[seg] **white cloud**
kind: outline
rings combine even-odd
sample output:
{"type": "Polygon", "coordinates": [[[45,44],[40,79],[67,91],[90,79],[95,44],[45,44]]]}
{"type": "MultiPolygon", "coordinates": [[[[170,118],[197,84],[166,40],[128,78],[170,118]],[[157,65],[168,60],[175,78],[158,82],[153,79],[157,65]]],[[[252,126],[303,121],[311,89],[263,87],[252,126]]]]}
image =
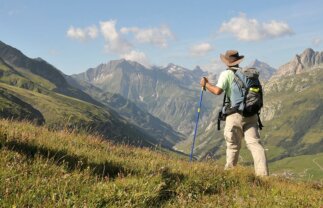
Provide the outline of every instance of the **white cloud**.
{"type": "Polygon", "coordinates": [[[98,31],[97,27],[93,25],[85,28],[76,28],[72,26],[68,29],[66,33],[69,38],[74,39],[81,41],[84,41],[90,39],[95,39],[98,35],[98,31]]]}
{"type": "Polygon", "coordinates": [[[108,21],[100,22],[100,29],[103,36],[105,40],[105,48],[107,52],[117,53],[120,57],[126,59],[126,60],[135,61],[147,67],[151,66],[150,65],[149,61],[145,54],[142,52],[134,50],[132,45],[125,39],[123,38],[121,34],[117,31],[116,26],[117,21],[115,20],[110,20],[108,21]]]}
{"type": "Polygon", "coordinates": [[[293,30],[292,30],[287,23],[273,20],[269,22],[260,22],[255,19],[248,19],[245,13],[241,13],[239,16],[231,18],[228,22],[223,22],[220,28],[220,32],[226,32],[231,33],[240,40],[245,41],[256,41],[265,39],[269,39],[293,34],[293,30]]]}
{"type": "Polygon", "coordinates": [[[171,30],[166,26],[162,26],[158,28],[146,28],[142,29],[137,27],[129,27],[131,28],[124,27],[120,30],[122,34],[133,33],[136,40],[141,43],[148,43],[164,48],[168,46],[168,41],[174,39],[174,36],[171,30]]]}
{"type": "Polygon", "coordinates": [[[313,37],[312,43],[314,46],[318,46],[322,43],[322,39],[318,37],[314,38],[313,37]]]}
{"type": "Polygon", "coordinates": [[[103,36],[105,40],[105,49],[109,52],[116,53],[120,54],[127,53],[133,48],[131,44],[126,40],[122,38],[116,29],[116,20],[108,20],[110,21],[106,21],[100,22],[100,29],[103,36]]]}
{"type": "Polygon", "coordinates": [[[138,51],[133,50],[128,53],[122,55],[121,57],[127,59],[125,60],[135,61],[147,67],[150,67],[150,64],[148,59],[144,53],[139,51],[138,51]]]}
{"type": "Polygon", "coordinates": [[[125,34],[129,33],[133,33],[136,40],[140,43],[148,43],[156,45],[160,47],[167,47],[168,43],[170,39],[174,38],[173,34],[169,28],[165,26],[163,26],[156,28],[141,29],[137,27],[123,28],[118,32],[117,25],[117,20],[108,20],[99,22],[99,29],[95,26],[88,27],[84,28],[76,28],[72,26],[68,29],[67,34],[68,37],[82,41],[89,39],[93,39],[99,36],[97,35],[102,35],[104,39],[104,47],[106,52],[113,53],[124,59],[137,62],[147,67],[150,67],[150,63],[149,60],[144,52],[136,50],[135,46],[130,43],[126,38],[125,34]]]}
{"type": "Polygon", "coordinates": [[[190,48],[190,51],[191,55],[196,56],[201,56],[206,54],[210,52],[214,49],[210,43],[205,43],[207,42],[203,43],[202,43],[194,45],[190,48]]]}

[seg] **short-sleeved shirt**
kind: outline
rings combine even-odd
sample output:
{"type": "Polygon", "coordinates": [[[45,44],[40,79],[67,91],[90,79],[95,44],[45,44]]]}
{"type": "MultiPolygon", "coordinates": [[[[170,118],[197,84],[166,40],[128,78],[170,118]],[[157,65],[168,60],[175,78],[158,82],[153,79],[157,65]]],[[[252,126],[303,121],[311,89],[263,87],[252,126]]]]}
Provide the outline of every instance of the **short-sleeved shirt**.
{"type": "Polygon", "coordinates": [[[226,93],[229,98],[231,98],[231,89],[232,83],[234,79],[234,72],[232,70],[228,70],[227,68],[227,70],[222,72],[220,75],[217,83],[216,86],[222,89],[226,93]]]}

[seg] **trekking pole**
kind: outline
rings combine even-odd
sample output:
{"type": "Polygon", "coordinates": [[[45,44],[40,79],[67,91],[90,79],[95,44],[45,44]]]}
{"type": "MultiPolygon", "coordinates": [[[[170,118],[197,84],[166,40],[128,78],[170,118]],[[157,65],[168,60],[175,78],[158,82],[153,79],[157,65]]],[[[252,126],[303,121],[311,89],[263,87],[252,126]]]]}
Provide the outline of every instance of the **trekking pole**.
{"type": "MultiPolygon", "coordinates": [[[[192,146],[191,148],[190,161],[191,162],[193,158],[193,155],[195,143],[197,131],[198,123],[200,112],[202,101],[203,95],[203,91],[207,90],[206,89],[205,87],[206,83],[206,81],[204,86],[203,86],[201,90],[200,97],[199,105],[197,111],[196,121],[195,125],[194,134],[192,146]]],[[[206,78],[204,77],[203,77],[204,79],[206,78]]]]}

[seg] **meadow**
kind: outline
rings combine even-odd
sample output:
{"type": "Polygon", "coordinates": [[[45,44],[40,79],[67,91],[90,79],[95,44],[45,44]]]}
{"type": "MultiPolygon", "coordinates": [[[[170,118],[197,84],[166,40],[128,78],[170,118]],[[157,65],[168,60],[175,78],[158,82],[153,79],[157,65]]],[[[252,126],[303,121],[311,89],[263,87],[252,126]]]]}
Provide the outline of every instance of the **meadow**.
{"type": "Polygon", "coordinates": [[[157,149],[132,147],[125,144],[114,144],[97,135],[90,135],[86,133],[74,132],[69,130],[53,131],[43,126],[36,126],[27,122],[18,122],[0,119],[0,207],[319,207],[323,205],[322,199],[323,187],[321,182],[315,182],[297,181],[279,176],[259,177],[255,176],[251,168],[240,167],[229,171],[224,171],[222,166],[215,161],[189,162],[187,158],[164,152],[157,149]]]}

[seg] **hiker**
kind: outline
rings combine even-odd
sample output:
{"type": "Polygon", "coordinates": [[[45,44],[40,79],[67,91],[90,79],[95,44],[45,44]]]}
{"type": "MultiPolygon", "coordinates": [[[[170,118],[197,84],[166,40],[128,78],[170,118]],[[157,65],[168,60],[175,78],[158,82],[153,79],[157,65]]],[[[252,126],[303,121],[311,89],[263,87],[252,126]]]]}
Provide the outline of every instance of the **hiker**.
{"type": "MultiPolygon", "coordinates": [[[[247,116],[242,115],[241,111],[237,110],[236,111],[226,116],[226,120],[225,124],[224,135],[226,142],[227,149],[226,150],[226,162],[225,169],[230,169],[237,165],[241,143],[242,138],[244,137],[247,147],[251,153],[254,161],[255,174],[259,176],[268,176],[268,170],[266,158],[264,149],[260,141],[260,137],[258,129],[258,116],[260,115],[255,114],[247,117],[247,116]]],[[[220,56],[221,60],[226,64],[228,68],[220,74],[217,84],[215,86],[209,83],[208,79],[204,77],[201,79],[200,83],[203,88],[204,85],[207,90],[216,95],[219,95],[225,92],[228,98],[231,102],[234,99],[232,91],[232,85],[234,81],[235,77],[235,72],[240,69],[239,64],[243,59],[245,57],[243,55],[239,55],[238,51],[234,50],[229,50],[223,55],[222,53],[220,56]]]]}

